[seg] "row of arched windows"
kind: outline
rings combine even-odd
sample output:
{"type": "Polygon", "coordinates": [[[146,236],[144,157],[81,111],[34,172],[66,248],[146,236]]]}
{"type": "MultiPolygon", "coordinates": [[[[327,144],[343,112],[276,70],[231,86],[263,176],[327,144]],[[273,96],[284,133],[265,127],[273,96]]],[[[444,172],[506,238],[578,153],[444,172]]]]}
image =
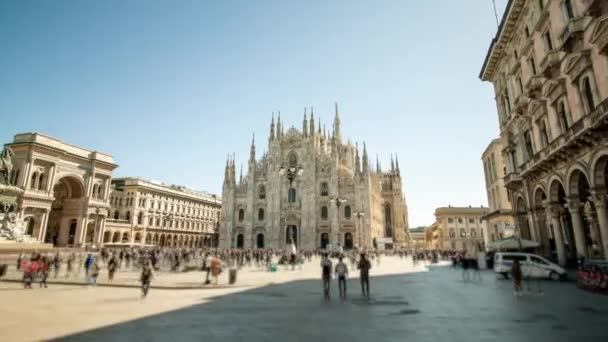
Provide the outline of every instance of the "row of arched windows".
{"type": "Polygon", "coordinates": [[[91,196],[92,198],[97,199],[103,199],[103,193],[104,195],[103,189],[103,185],[101,184],[94,184],[93,186],[93,190],[91,196]]]}
{"type": "MultiPolygon", "coordinates": [[[[329,188],[327,183],[323,182],[320,186],[320,195],[325,197],[329,195],[329,188]]],[[[258,198],[261,199],[266,199],[266,189],[264,185],[261,185],[258,189],[258,198]]],[[[291,203],[295,202],[296,192],[297,191],[293,188],[289,188],[288,199],[290,203],[291,203]]]]}
{"type": "MultiPolygon", "coordinates": [[[[345,205],[343,210],[344,218],[349,219],[353,218],[352,217],[352,210],[351,206],[347,205],[345,205]]],[[[321,209],[321,217],[323,220],[327,220],[328,218],[328,207],[326,206],[322,206],[321,209]]]]}
{"type": "Polygon", "coordinates": [[[40,173],[36,171],[32,174],[30,184],[30,189],[37,190],[44,190],[46,187],[46,177],[44,173],[40,172],[40,173]]]}

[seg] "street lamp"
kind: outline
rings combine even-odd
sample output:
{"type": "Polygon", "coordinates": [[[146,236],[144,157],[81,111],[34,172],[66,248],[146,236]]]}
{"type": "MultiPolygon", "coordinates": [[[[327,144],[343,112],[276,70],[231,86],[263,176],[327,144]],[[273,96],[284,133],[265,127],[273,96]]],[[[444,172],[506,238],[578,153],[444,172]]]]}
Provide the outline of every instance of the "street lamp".
{"type": "Polygon", "coordinates": [[[332,197],[329,200],[329,202],[335,204],[337,209],[337,226],[338,224],[336,235],[336,244],[339,244],[340,238],[339,234],[340,220],[340,213],[339,209],[341,205],[342,204],[347,202],[348,201],[344,198],[332,197]]]}
{"type": "MultiPolygon", "coordinates": [[[[281,176],[285,175],[289,181],[290,187],[293,185],[293,182],[297,177],[302,175],[304,171],[302,166],[297,167],[293,166],[286,167],[283,163],[279,169],[279,175],[281,176]]],[[[295,231],[291,231],[292,235],[290,238],[291,246],[291,253],[296,254],[295,237],[295,231]]],[[[288,234],[287,227],[286,225],[286,234],[288,234]]],[[[291,197],[291,190],[290,195],[291,197]]],[[[294,200],[295,203],[295,197],[294,200]]]]}
{"type": "Polygon", "coordinates": [[[363,227],[361,224],[361,222],[365,215],[365,213],[361,211],[357,212],[355,212],[354,215],[357,219],[358,223],[359,223],[357,233],[358,231],[358,240],[359,248],[362,248],[361,235],[362,237],[364,225],[363,227]]]}
{"type": "Polygon", "coordinates": [[[297,176],[299,176],[303,174],[303,168],[302,166],[294,167],[293,166],[287,167],[285,165],[281,165],[280,169],[279,170],[279,175],[284,176],[282,175],[287,175],[287,179],[289,180],[290,184],[291,185],[297,176]]]}
{"type": "Polygon", "coordinates": [[[93,237],[94,240],[91,242],[93,243],[92,247],[95,248],[96,246],[96,241],[100,241],[100,243],[102,239],[101,232],[99,225],[99,217],[100,211],[101,211],[99,207],[96,207],[95,212],[96,213],[95,220],[95,225],[93,237]],[[100,236],[98,237],[97,238],[98,231],[100,236]]]}

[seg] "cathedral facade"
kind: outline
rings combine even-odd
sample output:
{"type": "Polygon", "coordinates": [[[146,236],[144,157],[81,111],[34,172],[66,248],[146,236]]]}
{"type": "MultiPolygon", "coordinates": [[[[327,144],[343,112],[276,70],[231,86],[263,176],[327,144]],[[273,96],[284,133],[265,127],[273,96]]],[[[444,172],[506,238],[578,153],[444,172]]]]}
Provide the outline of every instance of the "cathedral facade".
{"type": "Polygon", "coordinates": [[[385,172],[376,160],[376,168],[371,167],[366,147],[363,143],[361,154],[358,145],[342,142],[338,110],[336,105],[332,134],[320,130],[322,125],[315,126],[314,114],[311,108],[309,121],[305,110],[301,131],[293,127],[285,131],[279,115],[276,125],[273,115],[268,142],[268,150],[257,160],[255,138],[251,146],[247,173],[243,175],[242,166],[238,180],[234,157],[229,157],[226,164],[222,200],[222,216],[219,235],[219,248],[263,248],[284,249],[294,244],[300,249],[332,248],[338,246],[348,249],[356,247],[373,248],[380,243],[397,248],[408,244],[408,214],[398,161],[391,160],[391,168],[385,172]]]}

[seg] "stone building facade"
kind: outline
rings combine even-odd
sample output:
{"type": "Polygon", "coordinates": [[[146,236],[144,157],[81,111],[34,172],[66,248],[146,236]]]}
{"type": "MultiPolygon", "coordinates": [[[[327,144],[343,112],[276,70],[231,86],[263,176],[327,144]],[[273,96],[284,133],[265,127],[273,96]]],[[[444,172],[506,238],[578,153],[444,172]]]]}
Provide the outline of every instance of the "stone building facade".
{"type": "Polygon", "coordinates": [[[517,217],[517,230],[521,236],[540,242],[542,252],[563,265],[580,257],[608,257],[608,220],[607,201],[608,161],[608,16],[608,2],[601,0],[542,0],[536,1],[510,0],[497,34],[491,44],[480,74],[481,80],[493,82],[506,167],[505,183],[517,217]]]}
{"type": "Polygon", "coordinates": [[[488,146],[482,155],[484,170],[486,189],[489,207],[489,212],[484,218],[487,222],[488,232],[487,241],[493,241],[514,235],[514,221],[511,203],[504,183],[505,171],[506,169],[502,154],[503,147],[501,139],[494,139],[488,146]]]}
{"type": "Polygon", "coordinates": [[[431,228],[431,239],[430,244],[435,249],[451,251],[461,251],[476,248],[479,250],[483,250],[488,242],[486,238],[487,236],[487,222],[483,219],[488,213],[488,208],[482,207],[450,207],[445,207],[437,208],[435,212],[436,220],[435,224],[431,228]],[[436,232],[433,235],[432,231],[436,232]]]}
{"type": "Polygon", "coordinates": [[[92,151],[68,144],[54,138],[37,133],[16,134],[12,143],[5,144],[14,151],[12,175],[9,182],[25,191],[18,199],[19,217],[26,222],[26,234],[40,241],[52,243],[56,246],[80,246],[98,244],[101,240],[108,215],[110,186],[113,171],[117,166],[110,155],[96,151],[92,151]]]}
{"type": "Polygon", "coordinates": [[[217,245],[217,236],[221,207],[221,199],[214,195],[189,189],[185,187],[143,180],[138,178],[129,177],[113,179],[109,201],[110,205],[110,214],[106,222],[103,237],[103,245],[121,245],[125,244],[146,245],[154,245],[164,247],[211,247],[217,245]]]}
{"type": "Polygon", "coordinates": [[[314,113],[310,110],[310,121],[305,111],[301,131],[293,127],[285,132],[279,116],[276,125],[273,117],[270,128],[267,151],[257,160],[255,142],[252,142],[247,174],[237,178],[234,158],[229,158],[226,165],[223,189],[222,221],[220,231],[220,248],[286,248],[293,242],[298,248],[307,249],[324,248],[340,245],[347,249],[357,246],[371,248],[379,238],[391,238],[395,248],[407,244],[408,215],[398,161],[392,161],[390,170],[383,172],[379,164],[371,168],[365,143],[361,154],[357,145],[342,142],[338,111],[336,106],[332,135],[321,129],[321,124],[315,125],[314,113]]]}

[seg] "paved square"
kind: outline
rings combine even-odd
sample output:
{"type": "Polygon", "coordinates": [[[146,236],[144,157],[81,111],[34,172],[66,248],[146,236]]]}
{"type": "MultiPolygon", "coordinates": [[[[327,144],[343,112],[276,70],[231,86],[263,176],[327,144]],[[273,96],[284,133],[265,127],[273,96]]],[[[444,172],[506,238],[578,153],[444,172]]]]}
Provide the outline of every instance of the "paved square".
{"type": "Polygon", "coordinates": [[[510,282],[496,279],[491,272],[483,272],[481,282],[462,282],[460,271],[449,267],[432,267],[429,272],[391,274],[387,271],[407,262],[395,258],[385,258],[371,280],[372,297],[369,302],[361,297],[357,279],[350,279],[348,299],[342,303],[337,297],[337,284],[333,283],[331,302],[322,300],[320,279],[310,279],[318,270],[316,261],[291,275],[299,280],[289,281],[286,275],[274,284],[257,287],[210,290],[156,290],[145,300],[139,300],[136,289],[64,287],[58,286],[44,290],[27,291],[7,288],[0,292],[3,301],[2,314],[5,319],[0,327],[12,341],[45,339],[62,336],[61,341],[131,341],[135,340],[156,341],[178,340],[183,341],[266,341],[275,340],[298,341],[367,341],[371,340],[392,341],[570,341],[606,341],[608,319],[608,298],[580,291],[570,282],[534,282],[526,285],[533,293],[519,298],[513,297],[510,282]],[[42,322],[32,329],[32,321],[42,322]]]}

